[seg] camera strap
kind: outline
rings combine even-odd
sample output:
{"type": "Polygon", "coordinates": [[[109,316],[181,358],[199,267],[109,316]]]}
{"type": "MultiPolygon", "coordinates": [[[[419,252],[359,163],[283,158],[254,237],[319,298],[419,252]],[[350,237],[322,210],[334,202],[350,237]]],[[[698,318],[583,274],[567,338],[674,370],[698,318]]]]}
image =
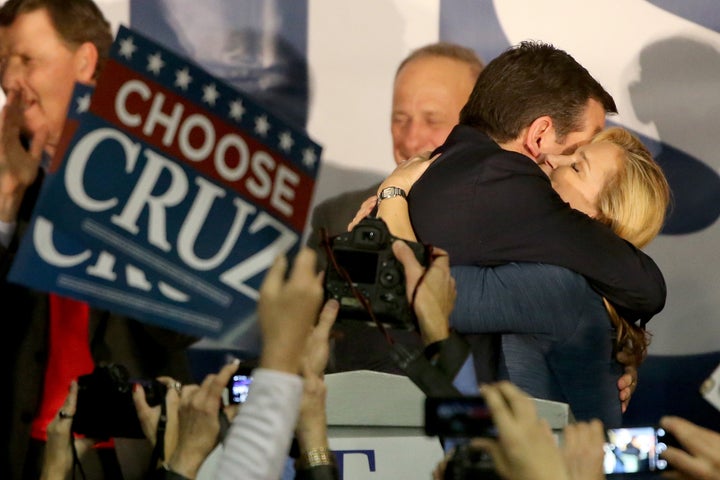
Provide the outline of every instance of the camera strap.
{"type": "Polygon", "coordinates": [[[331,241],[326,228],[321,228],[321,244],[326,254],[328,261],[332,263],[333,267],[346,282],[354,296],[363,307],[370,317],[373,322],[384,336],[386,340],[391,346],[395,344],[394,340],[383,324],[376,318],[371,305],[366,298],[355,286],[347,271],[338,264],[332,249],[331,241]]]}
{"type": "Polygon", "coordinates": [[[80,461],[75,442],[75,437],[72,433],[70,436],[70,441],[73,460],[72,477],[70,478],[75,479],[75,472],[79,469],[81,477],[84,480],[86,479],[86,475],[82,465],[80,461]]]}
{"type": "Polygon", "coordinates": [[[167,421],[167,409],[166,402],[164,399],[160,404],[161,410],[156,431],[156,441],[152,453],[150,461],[149,471],[153,471],[157,468],[158,464],[161,464],[165,462],[164,453],[165,436],[167,421]]]}
{"type": "Polygon", "coordinates": [[[440,397],[444,396],[451,397],[462,395],[460,391],[454,386],[451,378],[444,372],[430,362],[421,350],[412,351],[400,344],[396,344],[391,351],[392,356],[396,363],[406,374],[411,381],[424,393],[428,396],[433,397],[440,397]]]}

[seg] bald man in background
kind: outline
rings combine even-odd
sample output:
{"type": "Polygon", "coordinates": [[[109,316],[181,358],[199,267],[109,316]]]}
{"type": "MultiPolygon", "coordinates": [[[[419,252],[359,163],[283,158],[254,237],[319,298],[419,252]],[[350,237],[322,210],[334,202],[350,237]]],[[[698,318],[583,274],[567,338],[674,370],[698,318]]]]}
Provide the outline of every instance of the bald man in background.
{"type": "MultiPolygon", "coordinates": [[[[443,143],[454,126],[458,123],[460,111],[465,104],[484,65],[482,61],[472,49],[451,43],[439,42],[421,47],[411,52],[399,65],[394,79],[391,121],[391,131],[393,143],[393,157],[396,165],[416,154],[433,150],[443,143]]],[[[382,333],[377,328],[358,321],[339,321],[334,328],[335,339],[328,370],[334,372],[363,369],[402,374],[390,357],[390,348],[382,333]]],[[[347,231],[347,226],[364,200],[377,194],[380,182],[366,188],[347,192],[323,201],[313,209],[311,221],[312,230],[307,245],[319,251],[320,268],[325,268],[325,258],[321,243],[321,229],[325,229],[330,237],[347,231]]],[[[391,334],[395,341],[411,347],[423,348],[418,333],[392,330],[391,334]]],[[[494,377],[495,362],[482,361],[476,358],[476,370],[480,379],[488,380],[494,377]]],[[[490,337],[478,336],[472,341],[475,351],[495,350],[484,343],[490,341],[490,337]]]]}

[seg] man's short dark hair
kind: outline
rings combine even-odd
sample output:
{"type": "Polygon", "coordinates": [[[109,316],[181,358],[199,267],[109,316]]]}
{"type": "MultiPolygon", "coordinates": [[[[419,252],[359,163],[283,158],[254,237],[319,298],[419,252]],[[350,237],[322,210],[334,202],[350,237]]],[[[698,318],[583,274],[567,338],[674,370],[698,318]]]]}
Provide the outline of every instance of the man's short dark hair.
{"type": "Polygon", "coordinates": [[[594,99],[601,103],[607,113],[617,113],[614,99],[574,58],[564,51],[546,43],[531,41],[525,41],[507,50],[487,64],[479,76],[468,101],[460,113],[460,124],[472,126],[482,131],[499,143],[507,142],[518,137],[523,129],[542,116],[551,116],[560,142],[571,132],[582,130],[583,113],[589,100],[594,99]]]}
{"type": "Polygon", "coordinates": [[[0,26],[7,27],[11,25],[19,15],[43,9],[47,11],[53,25],[60,37],[72,50],[86,42],[93,42],[98,52],[98,62],[95,73],[95,79],[99,75],[107,60],[113,39],[110,24],[96,4],[91,0],[8,0],[0,9],[0,26]]]}

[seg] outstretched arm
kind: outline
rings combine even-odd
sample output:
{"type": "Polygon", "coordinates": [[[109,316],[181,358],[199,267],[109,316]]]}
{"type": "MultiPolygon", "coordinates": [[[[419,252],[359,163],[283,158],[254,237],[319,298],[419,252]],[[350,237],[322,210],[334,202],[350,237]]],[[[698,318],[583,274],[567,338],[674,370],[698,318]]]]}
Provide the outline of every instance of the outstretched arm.
{"type": "Polygon", "coordinates": [[[254,379],[246,401],[235,419],[225,441],[225,447],[220,458],[217,471],[217,479],[237,478],[238,472],[243,472],[243,478],[252,479],[279,478],[289,450],[293,431],[297,421],[303,386],[300,375],[303,354],[307,339],[318,316],[323,297],[322,275],[316,273],[316,255],[310,248],[302,248],[295,259],[288,279],[286,279],[287,261],[284,257],[278,257],[266,275],[260,290],[260,299],[258,303],[258,314],[263,337],[263,347],[258,368],[253,371],[254,379]]]}

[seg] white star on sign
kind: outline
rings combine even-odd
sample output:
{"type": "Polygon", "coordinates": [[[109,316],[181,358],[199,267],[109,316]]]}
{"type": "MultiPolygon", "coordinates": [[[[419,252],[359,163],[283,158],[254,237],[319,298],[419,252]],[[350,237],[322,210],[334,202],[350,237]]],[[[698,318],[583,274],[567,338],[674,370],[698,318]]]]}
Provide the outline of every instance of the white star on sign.
{"type": "Polygon", "coordinates": [[[124,57],[128,60],[130,60],[133,54],[137,48],[135,45],[131,36],[119,41],[120,45],[119,54],[124,57]]]}
{"type": "Polygon", "coordinates": [[[255,132],[262,136],[266,136],[269,129],[270,129],[270,125],[266,116],[264,115],[255,118],[255,132]]]}
{"type": "Polygon", "coordinates": [[[310,168],[314,167],[317,160],[317,156],[312,148],[307,148],[302,151],[303,159],[303,164],[310,168]]]}
{"type": "Polygon", "coordinates": [[[279,145],[280,149],[286,152],[289,152],[293,145],[294,141],[291,136],[290,132],[285,131],[280,134],[278,138],[279,138],[279,145]]]}
{"type": "Polygon", "coordinates": [[[230,103],[230,110],[229,115],[232,119],[236,121],[240,121],[245,112],[245,109],[243,105],[241,100],[237,99],[230,103]]]}
{"type": "Polygon", "coordinates": [[[216,101],[220,96],[218,92],[214,83],[203,86],[203,93],[202,100],[209,105],[214,106],[216,101]]]}
{"type": "Polygon", "coordinates": [[[77,107],[76,112],[79,113],[83,113],[88,111],[90,104],[91,99],[89,93],[86,93],[86,94],[76,99],[77,103],[77,107]]]}
{"type": "Polygon", "coordinates": [[[176,75],[175,86],[179,87],[183,90],[187,90],[188,86],[192,82],[192,78],[189,74],[189,70],[186,66],[186,68],[176,71],[176,75]]]}
{"type": "Polygon", "coordinates": [[[157,76],[165,65],[165,63],[162,58],[160,52],[156,52],[156,53],[148,56],[148,61],[147,70],[153,73],[157,76]]]}

